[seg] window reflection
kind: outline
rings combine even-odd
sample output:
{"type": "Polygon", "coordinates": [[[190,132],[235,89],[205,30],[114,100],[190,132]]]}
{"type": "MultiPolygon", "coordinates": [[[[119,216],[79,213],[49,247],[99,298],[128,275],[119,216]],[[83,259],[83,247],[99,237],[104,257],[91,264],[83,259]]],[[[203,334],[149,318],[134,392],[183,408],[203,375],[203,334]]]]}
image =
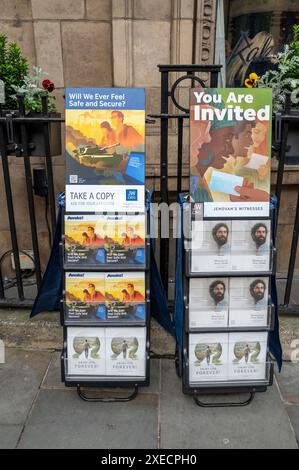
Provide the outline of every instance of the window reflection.
{"type": "Polygon", "coordinates": [[[225,0],[226,36],[226,85],[232,87],[239,86],[243,86],[245,78],[253,71],[261,76],[265,71],[276,67],[271,59],[271,55],[281,50],[285,44],[290,42],[292,33],[292,25],[299,22],[299,2],[291,0],[265,0],[259,4],[256,0],[225,0]]]}

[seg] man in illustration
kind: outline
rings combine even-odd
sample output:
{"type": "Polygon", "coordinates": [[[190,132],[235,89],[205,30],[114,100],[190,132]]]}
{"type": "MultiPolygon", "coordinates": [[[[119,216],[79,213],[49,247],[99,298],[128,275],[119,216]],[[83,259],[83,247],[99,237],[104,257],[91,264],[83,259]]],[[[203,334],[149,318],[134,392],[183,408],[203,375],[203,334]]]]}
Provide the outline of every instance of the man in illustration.
{"type": "Polygon", "coordinates": [[[244,178],[242,186],[237,186],[233,189],[239,194],[238,196],[230,195],[230,202],[236,202],[240,201],[243,202],[269,202],[269,192],[265,190],[254,187],[254,183],[249,181],[247,178],[244,178]]]}
{"type": "Polygon", "coordinates": [[[252,136],[252,123],[247,121],[240,121],[233,129],[233,137],[232,141],[233,153],[232,155],[237,161],[238,157],[242,157],[243,159],[248,157],[248,151],[250,147],[253,143],[252,136]]]}
{"type": "Polygon", "coordinates": [[[193,200],[203,202],[210,202],[214,200],[212,193],[209,188],[209,184],[213,169],[221,170],[224,166],[227,158],[233,153],[232,142],[233,135],[232,130],[235,123],[224,120],[222,121],[213,121],[210,131],[211,141],[203,144],[199,151],[197,161],[194,158],[190,163],[190,193],[193,200]]]}
{"type": "Polygon", "coordinates": [[[139,235],[135,233],[134,229],[131,225],[127,228],[127,232],[123,232],[122,235],[123,239],[122,241],[122,245],[127,246],[139,246],[143,244],[145,242],[144,241],[139,235]]]}
{"type": "Polygon", "coordinates": [[[128,344],[126,340],[123,340],[123,344],[122,342],[121,348],[123,355],[123,359],[126,359],[127,355],[128,348],[129,348],[128,344]]]}
{"type": "Polygon", "coordinates": [[[210,286],[209,287],[209,291],[210,295],[213,300],[216,309],[220,309],[220,310],[226,307],[228,303],[224,300],[225,296],[226,287],[223,281],[219,280],[215,280],[217,281],[212,282],[210,286]]]}
{"type": "Polygon", "coordinates": [[[138,291],[135,290],[134,285],[133,283],[128,283],[127,286],[127,291],[129,295],[129,300],[132,301],[143,301],[144,299],[143,295],[138,291]]]}
{"type": "Polygon", "coordinates": [[[134,149],[139,145],[144,145],[144,139],[133,126],[124,123],[124,116],[123,112],[115,110],[111,112],[111,120],[113,129],[115,132],[116,140],[124,147],[130,147],[134,149]]]}
{"type": "Polygon", "coordinates": [[[261,279],[255,279],[250,285],[249,290],[254,302],[255,308],[260,308],[265,307],[267,303],[267,299],[265,299],[266,286],[265,282],[261,279]]]}
{"type": "Polygon", "coordinates": [[[82,245],[84,246],[88,246],[90,243],[90,241],[87,233],[85,232],[83,232],[82,235],[82,245]]]}
{"type": "MultiPolygon", "coordinates": [[[[108,121],[104,121],[100,123],[101,133],[101,138],[99,144],[102,147],[109,146],[114,144],[117,143],[115,132],[108,121]]],[[[110,149],[107,149],[108,153],[109,151],[113,152],[114,148],[110,149]]]]}
{"type": "Polygon", "coordinates": [[[270,163],[270,158],[268,163],[257,170],[248,168],[246,166],[249,162],[255,144],[256,138],[261,133],[263,140],[265,137],[264,132],[262,133],[260,128],[263,127],[263,131],[267,130],[266,123],[262,124],[259,122],[255,123],[255,127],[251,127],[253,126],[251,122],[241,121],[236,127],[232,144],[234,151],[232,155],[227,161],[224,167],[223,171],[239,176],[244,178],[242,187],[236,187],[235,190],[240,196],[231,195],[229,199],[233,202],[242,200],[253,201],[269,201],[269,183],[270,173],[269,169],[270,163]]]}
{"type": "Polygon", "coordinates": [[[206,350],[205,354],[207,363],[209,366],[211,357],[212,352],[210,346],[209,348],[209,344],[206,349],[206,350]]]}
{"type": "Polygon", "coordinates": [[[99,245],[103,244],[104,240],[95,233],[95,231],[94,227],[90,226],[88,226],[87,233],[89,240],[89,244],[93,246],[95,245],[99,245]]]}
{"type": "Polygon", "coordinates": [[[109,226],[105,224],[103,227],[103,232],[104,236],[103,240],[105,248],[108,249],[109,249],[109,247],[115,243],[115,240],[106,234],[107,231],[109,231],[109,226]]]}
{"type": "Polygon", "coordinates": [[[83,292],[83,301],[85,302],[89,302],[91,301],[91,297],[87,289],[84,289],[83,292]]]}
{"type": "Polygon", "coordinates": [[[88,360],[89,350],[91,347],[87,339],[86,338],[83,346],[83,348],[86,360],[87,358],[88,360]]]}
{"type": "Polygon", "coordinates": [[[244,354],[245,362],[248,363],[250,351],[250,348],[248,344],[246,344],[246,346],[244,350],[244,354]]]}
{"type": "Polygon", "coordinates": [[[257,223],[252,227],[251,232],[251,236],[255,244],[257,252],[267,252],[269,248],[268,244],[266,243],[267,239],[268,230],[267,226],[263,223],[257,223]]]}
{"type": "Polygon", "coordinates": [[[217,245],[218,249],[222,251],[223,252],[227,252],[230,248],[230,246],[228,242],[229,230],[227,224],[223,223],[218,223],[213,227],[212,234],[213,238],[217,245]]]}
{"type": "Polygon", "coordinates": [[[126,302],[130,301],[130,296],[127,290],[126,289],[122,289],[121,294],[122,292],[121,300],[122,302],[126,302]]]}
{"type": "Polygon", "coordinates": [[[269,122],[267,121],[262,121],[256,120],[255,125],[255,126],[252,130],[252,137],[253,143],[249,150],[249,154],[254,153],[262,154],[263,155],[267,156],[268,154],[268,136],[269,122]]]}
{"type": "Polygon", "coordinates": [[[105,296],[99,291],[96,290],[95,284],[91,283],[89,283],[88,286],[88,292],[90,296],[90,301],[92,302],[99,301],[103,301],[105,300],[105,296]]]}
{"type": "MultiPolygon", "coordinates": [[[[199,157],[199,152],[203,145],[211,142],[211,137],[210,133],[211,125],[211,121],[195,120],[194,106],[190,106],[190,167],[196,167],[199,157]]],[[[201,105],[201,109],[204,108],[212,108],[208,105],[201,105]]]]}
{"type": "MultiPolygon", "coordinates": [[[[234,124],[231,128],[232,139],[231,140],[231,152],[229,156],[224,160],[226,160],[223,166],[219,171],[221,172],[239,176],[244,176],[244,166],[248,161],[248,148],[253,144],[252,137],[252,126],[251,122],[242,121],[240,122],[234,122],[234,124]]],[[[211,192],[213,200],[225,201],[230,202],[230,194],[223,193],[219,190],[212,190],[211,192]]],[[[211,179],[212,173],[211,172],[210,177],[211,179]]]]}

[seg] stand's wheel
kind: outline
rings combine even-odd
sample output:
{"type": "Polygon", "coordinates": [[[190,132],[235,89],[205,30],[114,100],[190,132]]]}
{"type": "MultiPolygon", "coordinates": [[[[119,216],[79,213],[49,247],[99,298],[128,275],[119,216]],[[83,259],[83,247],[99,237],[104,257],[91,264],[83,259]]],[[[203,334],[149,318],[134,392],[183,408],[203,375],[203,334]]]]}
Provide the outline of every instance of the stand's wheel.
{"type": "Polygon", "coordinates": [[[198,395],[193,397],[195,402],[198,406],[207,408],[226,407],[241,407],[249,405],[252,401],[255,395],[255,391],[254,390],[250,392],[249,391],[249,396],[245,401],[237,402],[204,402],[200,400],[198,395]]]}
{"type": "Polygon", "coordinates": [[[77,388],[77,393],[80,398],[84,401],[91,402],[112,403],[123,402],[127,402],[132,400],[137,397],[138,391],[138,385],[135,385],[133,392],[131,394],[127,396],[117,397],[91,397],[87,396],[78,383],[77,388]]]}

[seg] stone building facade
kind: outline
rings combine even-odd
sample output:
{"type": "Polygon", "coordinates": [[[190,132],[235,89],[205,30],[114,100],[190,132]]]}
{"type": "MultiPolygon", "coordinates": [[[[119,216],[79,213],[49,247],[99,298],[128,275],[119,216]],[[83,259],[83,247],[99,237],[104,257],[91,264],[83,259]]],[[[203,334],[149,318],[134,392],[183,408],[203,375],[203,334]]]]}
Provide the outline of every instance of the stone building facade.
{"type": "MultiPolygon", "coordinates": [[[[214,49],[216,25],[216,10],[217,0],[12,0],[1,0],[0,31],[6,34],[9,40],[17,42],[31,65],[38,65],[48,72],[56,87],[55,94],[59,112],[64,113],[64,87],[146,87],[147,113],[160,113],[160,78],[157,64],[214,63],[214,49]]],[[[31,243],[24,171],[23,160],[10,156],[9,161],[14,197],[20,249],[31,249],[31,243]]],[[[279,269],[286,269],[293,216],[295,208],[298,178],[297,169],[290,169],[285,176],[286,190],[282,203],[289,209],[282,218],[279,242],[281,246],[279,269]]],[[[146,146],[147,154],[147,185],[159,190],[159,122],[147,126],[146,146]]],[[[45,268],[49,252],[48,234],[44,214],[44,200],[35,196],[42,264],[45,268]]],[[[0,168],[0,199],[2,214],[0,221],[0,254],[11,248],[10,234],[2,176],[0,168]]],[[[176,188],[176,150],[177,142],[176,127],[172,126],[169,138],[169,188],[176,188]]],[[[53,158],[55,186],[56,192],[64,188],[64,153],[53,158]]],[[[184,132],[183,172],[183,189],[188,189],[188,132],[184,132]]],[[[180,103],[184,105],[188,99],[186,88],[182,87],[178,91],[180,103]]],[[[36,157],[31,159],[32,167],[44,167],[43,158],[36,157]]],[[[3,272],[12,275],[8,259],[3,268],[3,272]]],[[[62,125],[62,150],[64,145],[64,129],[62,125]]]]}
{"type": "MultiPolygon", "coordinates": [[[[31,65],[38,65],[48,72],[56,87],[55,93],[58,110],[64,113],[64,87],[146,87],[147,113],[160,113],[160,77],[157,64],[184,63],[213,63],[216,8],[216,0],[197,1],[197,12],[192,0],[111,0],[20,0],[1,0],[0,32],[7,34],[8,40],[17,42],[31,65]]],[[[20,249],[31,249],[31,238],[29,224],[23,161],[14,157],[9,158],[20,249]]],[[[159,123],[147,126],[147,168],[148,184],[157,189],[159,182],[159,123]]],[[[48,237],[44,214],[44,202],[40,197],[35,197],[42,264],[44,268],[49,252],[48,237]]],[[[1,253],[11,248],[9,224],[6,213],[4,188],[1,183],[0,198],[3,215],[0,220],[0,239],[1,253]]],[[[64,154],[53,158],[55,186],[57,191],[63,190],[64,184],[64,154]]],[[[176,155],[176,129],[173,128],[169,139],[170,155],[176,155]]],[[[186,131],[186,138],[184,144],[184,172],[187,176],[188,143],[186,131]]],[[[32,167],[44,167],[43,158],[31,158],[32,167]]],[[[176,162],[170,160],[170,178],[176,175],[176,162]]],[[[4,271],[11,275],[9,259],[3,267],[4,271]]],[[[62,125],[62,150],[64,145],[64,130],[62,125]]],[[[182,89],[182,100],[188,99],[182,89]]]]}

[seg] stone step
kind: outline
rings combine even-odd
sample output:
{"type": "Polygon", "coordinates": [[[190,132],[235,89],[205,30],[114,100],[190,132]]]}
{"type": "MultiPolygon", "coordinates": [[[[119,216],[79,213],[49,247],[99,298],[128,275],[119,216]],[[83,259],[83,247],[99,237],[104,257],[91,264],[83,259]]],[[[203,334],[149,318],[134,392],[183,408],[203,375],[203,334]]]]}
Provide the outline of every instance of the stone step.
{"type": "MultiPolygon", "coordinates": [[[[26,349],[39,350],[61,350],[63,342],[62,329],[60,325],[59,312],[49,312],[41,313],[31,320],[29,317],[31,311],[23,309],[2,309],[0,312],[0,337],[4,342],[6,347],[18,347],[26,349]]],[[[299,315],[284,315],[280,317],[280,333],[284,360],[288,361],[292,360],[295,348],[299,349],[299,315]]],[[[173,355],[175,350],[175,343],[173,339],[153,318],[151,321],[151,351],[157,354],[168,355],[173,355]]]]}
{"type": "MultiPolygon", "coordinates": [[[[61,350],[63,343],[63,330],[60,324],[59,312],[45,312],[38,315],[34,318],[30,319],[30,311],[26,309],[2,309],[0,312],[0,337],[4,342],[6,347],[17,347],[32,350],[61,350]]],[[[156,354],[162,354],[173,355],[175,350],[175,343],[172,337],[164,331],[156,321],[151,319],[151,350],[156,354]]]]}

